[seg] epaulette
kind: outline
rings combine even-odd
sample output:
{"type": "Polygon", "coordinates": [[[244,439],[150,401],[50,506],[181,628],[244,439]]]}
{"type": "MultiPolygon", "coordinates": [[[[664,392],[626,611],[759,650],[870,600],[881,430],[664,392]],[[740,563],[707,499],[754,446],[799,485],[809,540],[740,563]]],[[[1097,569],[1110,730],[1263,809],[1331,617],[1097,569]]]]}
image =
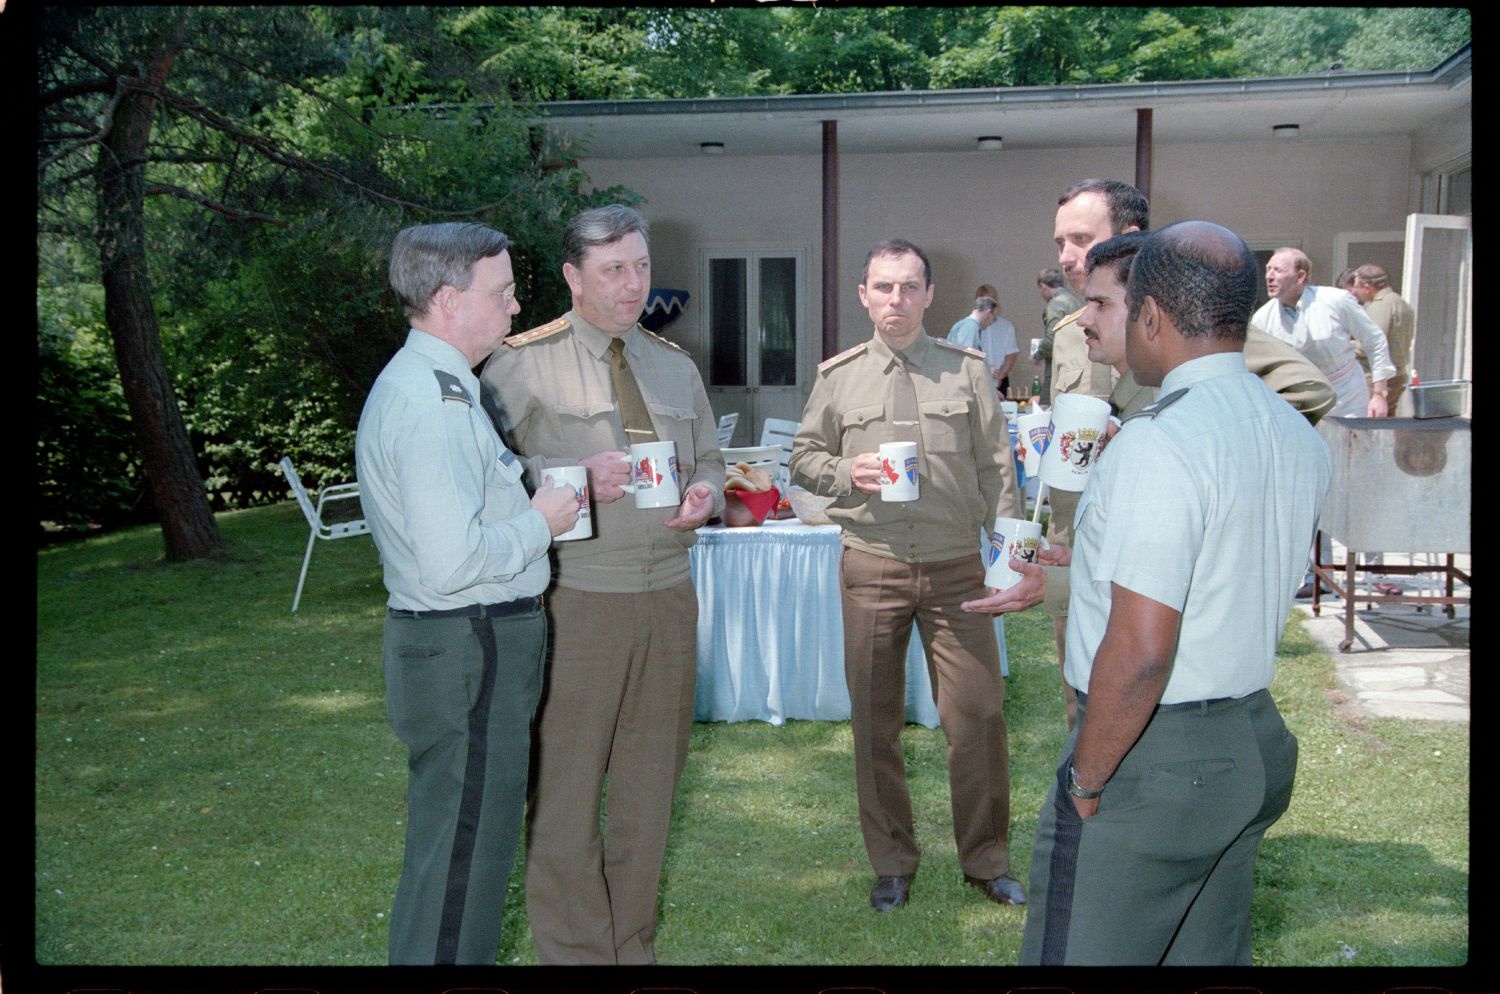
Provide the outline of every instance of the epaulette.
{"type": "Polygon", "coordinates": [[[977,348],[961,346],[945,338],[933,338],[932,340],[935,345],[952,350],[961,352],[982,360],[985,359],[985,354],[977,348]]]}
{"type": "Polygon", "coordinates": [[[637,324],[637,330],[644,336],[658,343],[687,355],[691,358],[691,354],[682,347],[660,335],[650,331],[637,324]]]}
{"type": "Polygon", "coordinates": [[[442,400],[459,402],[471,407],[473,406],[473,400],[462,382],[452,374],[440,369],[435,369],[434,374],[440,387],[440,395],[442,400]]]}
{"type": "Polygon", "coordinates": [[[1060,328],[1064,325],[1077,320],[1087,308],[1087,304],[1077,310],[1065,316],[1058,323],[1056,327],[1060,328]]]}
{"type": "Polygon", "coordinates": [[[508,335],[504,340],[504,344],[513,348],[528,344],[548,338],[571,328],[571,324],[566,317],[560,317],[552,321],[519,334],[508,335]]]}
{"type": "Polygon", "coordinates": [[[1190,387],[1184,387],[1158,399],[1155,403],[1146,406],[1122,420],[1122,424],[1144,416],[1154,418],[1166,408],[1180,399],[1188,393],[1190,387]]]}
{"type": "Polygon", "coordinates": [[[868,346],[870,342],[866,341],[830,358],[825,360],[817,366],[817,370],[821,372],[834,367],[862,353],[868,346]]]}

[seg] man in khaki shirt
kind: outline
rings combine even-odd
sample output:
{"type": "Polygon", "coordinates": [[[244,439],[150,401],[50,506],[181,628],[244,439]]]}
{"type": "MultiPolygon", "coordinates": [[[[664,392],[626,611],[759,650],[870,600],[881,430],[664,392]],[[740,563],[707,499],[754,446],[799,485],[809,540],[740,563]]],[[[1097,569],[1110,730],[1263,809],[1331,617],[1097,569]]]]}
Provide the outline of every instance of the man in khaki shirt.
{"type": "Polygon", "coordinates": [[[589,470],[595,537],[556,545],[557,583],[548,596],[555,641],[537,727],[529,801],[526,865],[527,908],[541,964],[652,964],[659,886],[673,796],[685,759],[694,703],[697,609],[688,556],[698,526],[723,508],[724,461],[716,441],[716,422],[695,364],[685,351],[638,327],[651,277],[646,221],[633,208],[610,206],[580,213],[565,230],[563,272],[572,292],[572,309],[559,320],[506,340],[482,372],[483,400],[503,435],[523,458],[534,485],[550,467],[581,464],[589,470]],[[630,479],[625,449],[650,437],[675,443],[683,501],[678,507],[640,509],[622,488],[630,479]],[[617,396],[614,343],[623,342],[623,357],[640,396],[632,403],[617,396]],[[600,816],[606,776],[609,786],[601,832],[600,816]]]}
{"type": "Polygon", "coordinates": [[[827,513],[843,527],[840,587],[861,829],[877,879],[869,901],[882,913],[906,904],[919,858],[899,736],[904,719],[905,655],[913,622],[924,642],[942,727],[949,743],[949,777],[958,853],[965,880],[999,904],[1023,904],[1025,893],[1009,871],[1009,796],[1008,755],[998,648],[991,621],[956,610],[961,601],[984,592],[980,536],[997,518],[1021,515],[1007,428],[983,355],[928,336],[921,321],[935,294],[927,255],[910,242],[892,238],[871,249],[858,292],[875,326],[872,339],[820,364],[789,463],[794,483],[834,500],[827,513]],[[898,439],[918,442],[920,497],[912,502],[885,502],[880,494],[878,446],[898,439]]]}
{"type": "MultiPolygon", "coordinates": [[[[1391,362],[1396,368],[1395,374],[1387,382],[1388,416],[1395,416],[1397,403],[1410,379],[1410,355],[1414,332],[1414,313],[1410,305],[1391,288],[1388,272],[1379,264],[1367,263],[1354,269],[1354,281],[1350,290],[1376,325],[1385,332],[1391,362]]],[[[1368,358],[1360,347],[1357,354],[1369,380],[1368,358]]]]}

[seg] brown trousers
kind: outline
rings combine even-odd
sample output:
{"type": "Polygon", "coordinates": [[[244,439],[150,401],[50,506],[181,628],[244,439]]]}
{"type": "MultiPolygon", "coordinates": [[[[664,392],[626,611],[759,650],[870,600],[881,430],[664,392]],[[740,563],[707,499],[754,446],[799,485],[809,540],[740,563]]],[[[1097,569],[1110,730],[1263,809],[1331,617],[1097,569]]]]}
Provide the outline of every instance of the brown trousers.
{"type": "Polygon", "coordinates": [[[937,710],[947,740],[951,805],[959,860],[965,874],[987,880],[1008,871],[1009,786],[1007,737],[1003,714],[1004,689],[992,616],[962,612],[959,603],[985,594],[980,555],[930,563],[904,563],[845,547],[840,572],[845,639],[845,670],[850,696],[856,780],[861,827],[870,860],[877,875],[911,875],[919,859],[900,737],[905,718],[905,657],[913,622],[922,638],[937,710]]]}
{"type": "Polygon", "coordinates": [[[540,964],[652,964],[659,886],[675,789],[684,764],[692,722],[696,673],[697,599],[691,582],[657,592],[622,594],[587,593],[558,586],[547,596],[555,638],[537,726],[529,799],[526,880],[528,912],[540,964]]]}

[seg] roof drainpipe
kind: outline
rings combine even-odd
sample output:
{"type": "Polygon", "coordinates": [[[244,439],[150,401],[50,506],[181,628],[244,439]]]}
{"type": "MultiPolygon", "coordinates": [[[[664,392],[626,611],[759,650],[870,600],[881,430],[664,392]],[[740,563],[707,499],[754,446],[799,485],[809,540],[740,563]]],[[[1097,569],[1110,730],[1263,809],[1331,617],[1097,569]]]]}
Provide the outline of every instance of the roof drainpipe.
{"type": "Polygon", "coordinates": [[[1135,186],[1150,202],[1151,197],[1152,131],[1153,110],[1149,108],[1137,108],[1135,186]]]}
{"type": "Polygon", "coordinates": [[[839,289],[838,266],[838,149],[836,120],[823,120],[822,125],[822,325],[822,355],[824,360],[838,354],[838,293],[839,289]]]}

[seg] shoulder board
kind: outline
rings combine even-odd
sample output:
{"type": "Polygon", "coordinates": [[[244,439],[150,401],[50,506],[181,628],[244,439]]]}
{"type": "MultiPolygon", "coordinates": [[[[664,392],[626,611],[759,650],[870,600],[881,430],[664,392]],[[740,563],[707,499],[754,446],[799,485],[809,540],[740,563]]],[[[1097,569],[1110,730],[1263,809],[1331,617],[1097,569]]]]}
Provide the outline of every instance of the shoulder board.
{"type": "Polygon", "coordinates": [[[687,355],[691,355],[685,349],[660,335],[652,332],[637,324],[637,330],[645,337],[657,343],[687,355]]]}
{"type": "Polygon", "coordinates": [[[1062,325],[1076,321],[1086,309],[1086,305],[1064,316],[1058,323],[1057,327],[1061,327],[1062,325]]]}
{"type": "Polygon", "coordinates": [[[504,340],[504,344],[513,348],[539,341],[570,329],[571,325],[565,316],[545,324],[531,329],[523,333],[508,335],[504,340]]]}
{"type": "Polygon", "coordinates": [[[953,351],[957,351],[982,360],[985,358],[985,354],[981,351],[975,348],[961,346],[945,338],[933,338],[932,340],[935,345],[953,351]]]}
{"type": "Polygon", "coordinates": [[[832,368],[863,353],[867,348],[870,342],[866,341],[855,346],[820,363],[816,369],[820,372],[832,368]]]}
{"type": "Polygon", "coordinates": [[[1146,406],[1125,418],[1121,424],[1138,418],[1145,417],[1154,418],[1166,408],[1180,399],[1188,393],[1190,387],[1185,387],[1158,399],[1155,403],[1146,406]]]}
{"type": "Polygon", "coordinates": [[[473,406],[473,400],[460,380],[452,374],[442,370],[435,369],[434,374],[440,387],[440,396],[443,401],[450,401],[459,402],[471,407],[473,406]]]}

